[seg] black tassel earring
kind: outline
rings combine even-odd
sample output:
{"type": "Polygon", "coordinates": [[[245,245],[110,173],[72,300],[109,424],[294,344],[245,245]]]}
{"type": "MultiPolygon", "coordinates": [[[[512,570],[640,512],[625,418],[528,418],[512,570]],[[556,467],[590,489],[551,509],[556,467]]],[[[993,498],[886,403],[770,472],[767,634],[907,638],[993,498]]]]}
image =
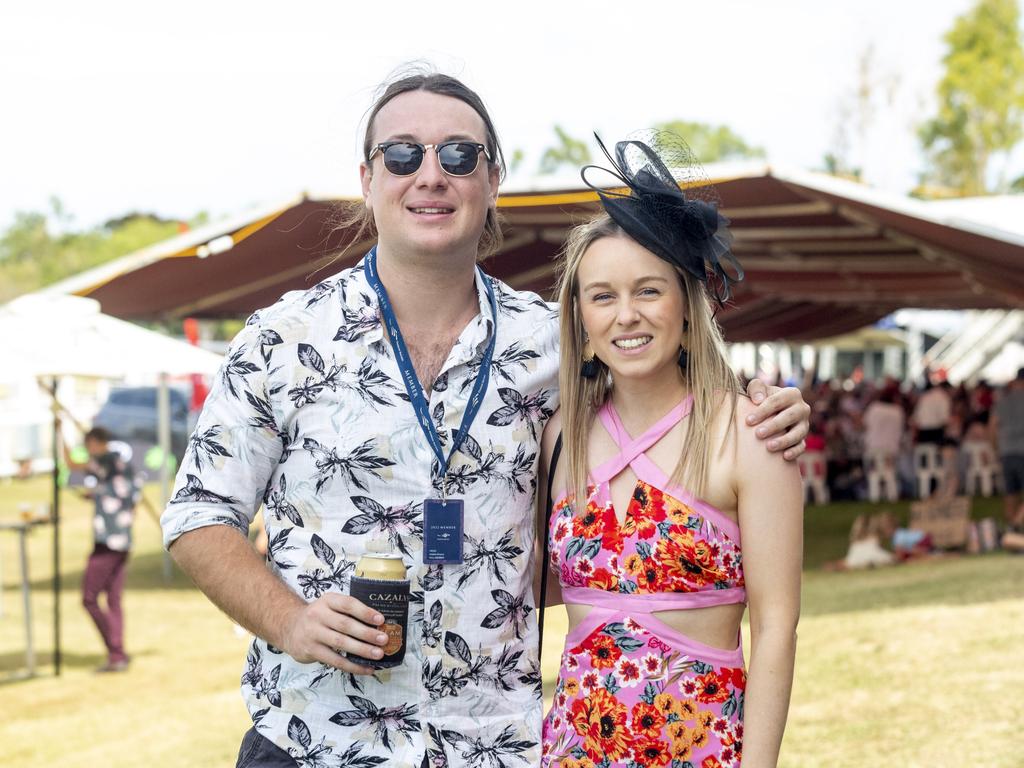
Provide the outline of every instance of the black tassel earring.
{"type": "Polygon", "coordinates": [[[589,342],[587,342],[584,347],[583,360],[580,371],[580,376],[587,379],[593,379],[597,377],[599,370],[598,361],[589,342]]]}
{"type": "MultiPolygon", "coordinates": [[[[678,355],[678,364],[681,370],[685,373],[687,369],[688,361],[688,354],[686,348],[681,346],[678,355]]],[[[684,333],[687,332],[689,328],[689,324],[688,320],[684,319],[683,328],[684,333]]]]}

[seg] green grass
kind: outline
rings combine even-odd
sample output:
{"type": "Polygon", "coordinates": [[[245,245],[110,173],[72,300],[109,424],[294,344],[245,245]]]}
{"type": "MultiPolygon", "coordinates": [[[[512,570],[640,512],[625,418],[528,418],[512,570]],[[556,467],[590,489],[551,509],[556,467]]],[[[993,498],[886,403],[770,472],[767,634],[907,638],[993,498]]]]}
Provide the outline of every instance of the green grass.
{"type": "MultiPolygon", "coordinates": [[[[819,566],[844,555],[849,524],[870,505],[846,503],[807,509],[804,594],[794,694],[780,766],[1020,766],[1024,740],[1024,556],[955,557],[860,573],[825,573],[819,566]]],[[[231,766],[249,720],[237,688],[248,640],[179,574],[165,584],[157,525],[142,512],[136,525],[137,550],[131,561],[126,595],[127,643],[135,661],[127,674],[98,676],[92,670],[104,660],[100,640],[80,604],[78,587],[91,540],[89,505],[66,494],[62,529],[64,674],[54,679],[50,667],[40,667],[40,677],[1,685],[0,766],[126,767],[231,766]]],[[[16,672],[23,663],[15,536],[0,533],[3,614],[0,618],[0,676],[16,672]]],[[[41,662],[49,663],[51,645],[50,528],[39,528],[30,537],[35,632],[41,662]]],[[[0,518],[14,517],[18,502],[45,501],[49,491],[44,479],[0,486],[0,518]]],[[[565,628],[565,612],[556,608],[549,613],[545,647],[545,678],[552,685],[565,628]]],[[[998,515],[999,500],[976,500],[974,516],[998,515]]],[[[907,503],[884,505],[906,520],[907,503]]]]}

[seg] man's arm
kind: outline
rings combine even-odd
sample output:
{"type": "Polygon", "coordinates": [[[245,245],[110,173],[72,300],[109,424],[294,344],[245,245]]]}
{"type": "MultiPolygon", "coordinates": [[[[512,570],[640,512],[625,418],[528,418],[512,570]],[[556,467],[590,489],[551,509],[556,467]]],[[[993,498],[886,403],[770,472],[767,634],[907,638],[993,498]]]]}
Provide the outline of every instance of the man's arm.
{"type": "Polygon", "coordinates": [[[769,452],[784,451],[783,458],[789,461],[794,460],[805,451],[804,440],[809,431],[809,416],[812,409],[803,399],[799,389],[792,387],[781,388],[769,387],[756,378],[748,382],[747,393],[756,407],[746,418],[746,424],[755,428],[755,435],[762,440],[767,440],[766,446],[769,452]]]}
{"type": "Polygon", "coordinates": [[[318,661],[352,673],[372,673],[370,669],[352,664],[337,651],[356,652],[367,658],[378,658],[383,654],[366,643],[386,644],[388,637],[374,628],[384,617],[347,595],[328,593],[309,604],[266,566],[245,537],[281,457],[280,425],[276,423],[267,378],[267,364],[259,350],[260,328],[256,323],[241,330],[205,404],[195,431],[202,438],[193,442],[179,470],[174,495],[161,519],[166,547],[181,567],[208,597],[230,617],[302,663],[318,661]]]}
{"type": "Polygon", "coordinates": [[[374,628],[385,620],[379,613],[347,595],[328,593],[309,604],[271,572],[243,535],[231,526],[211,525],[184,533],[170,546],[170,552],[176,562],[214,604],[244,627],[301,663],[319,662],[356,674],[372,674],[374,670],[350,662],[338,652],[353,653],[368,658],[380,658],[388,636],[374,628]]]}

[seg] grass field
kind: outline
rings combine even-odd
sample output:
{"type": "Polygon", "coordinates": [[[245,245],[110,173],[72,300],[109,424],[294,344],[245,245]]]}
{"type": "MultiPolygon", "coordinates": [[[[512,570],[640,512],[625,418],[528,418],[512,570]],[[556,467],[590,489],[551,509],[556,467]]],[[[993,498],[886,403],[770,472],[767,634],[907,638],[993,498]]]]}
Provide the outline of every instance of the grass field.
{"type": "MultiPolygon", "coordinates": [[[[806,568],[796,678],[781,766],[1022,766],[1024,757],[1024,556],[953,557],[863,573],[822,572],[821,563],[843,556],[850,522],[869,505],[852,503],[809,508],[806,517],[806,568]]],[[[92,672],[103,660],[100,640],[79,602],[79,581],[91,540],[90,506],[68,494],[65,498],[61,556],[65,574],[62,594],[64,673],[55,679],[44,665],[38,678],[0,684],[0,766],[105,768],[230,766],[248,721],[237,687],[248,640],[178,573],[170,583],[163,582],[158,527],[140,513],[126,594],[127,640],[135,659],[128,674],[99,676],[92,672]]],[[[2,615],[0,619],[0,677],[23,666],[23,636],[14,535],[1,533],[2,615]]],[[[50,530],[37,528],[30,537],[34,622],[39,660],[48,665],[51,655],[50,530]]],[[[0,486],[0,518],[14,518],[18,502],[46,501],[49,489],[44,480],[0,486]]],[[[545,639],[546,681],[552,684],[565,628],[564,611],[551,610],[545,639]]],[[[975,500],[974,517],[998,514],[997,500],[975,500]]],[[[905,520],[906,503],[886,505],[905,520]]]]}

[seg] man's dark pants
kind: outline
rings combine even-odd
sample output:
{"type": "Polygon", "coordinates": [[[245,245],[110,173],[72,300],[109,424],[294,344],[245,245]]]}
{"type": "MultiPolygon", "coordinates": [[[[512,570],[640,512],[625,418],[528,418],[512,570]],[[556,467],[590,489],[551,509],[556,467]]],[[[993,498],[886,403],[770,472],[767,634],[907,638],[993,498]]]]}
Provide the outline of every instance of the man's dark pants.
{"type": "Polygon", "coordinates": [[[115,551],[98,544],[95,550],[89,557],[82,583],[82,602],[99,630],[108,652],[108,663],[127,662],[123,644],[123,616],[121,603],[128,553],[115,551]],[[101,593],[106,593],[106,609],[101,607],[98,598],[101,593]]]}

